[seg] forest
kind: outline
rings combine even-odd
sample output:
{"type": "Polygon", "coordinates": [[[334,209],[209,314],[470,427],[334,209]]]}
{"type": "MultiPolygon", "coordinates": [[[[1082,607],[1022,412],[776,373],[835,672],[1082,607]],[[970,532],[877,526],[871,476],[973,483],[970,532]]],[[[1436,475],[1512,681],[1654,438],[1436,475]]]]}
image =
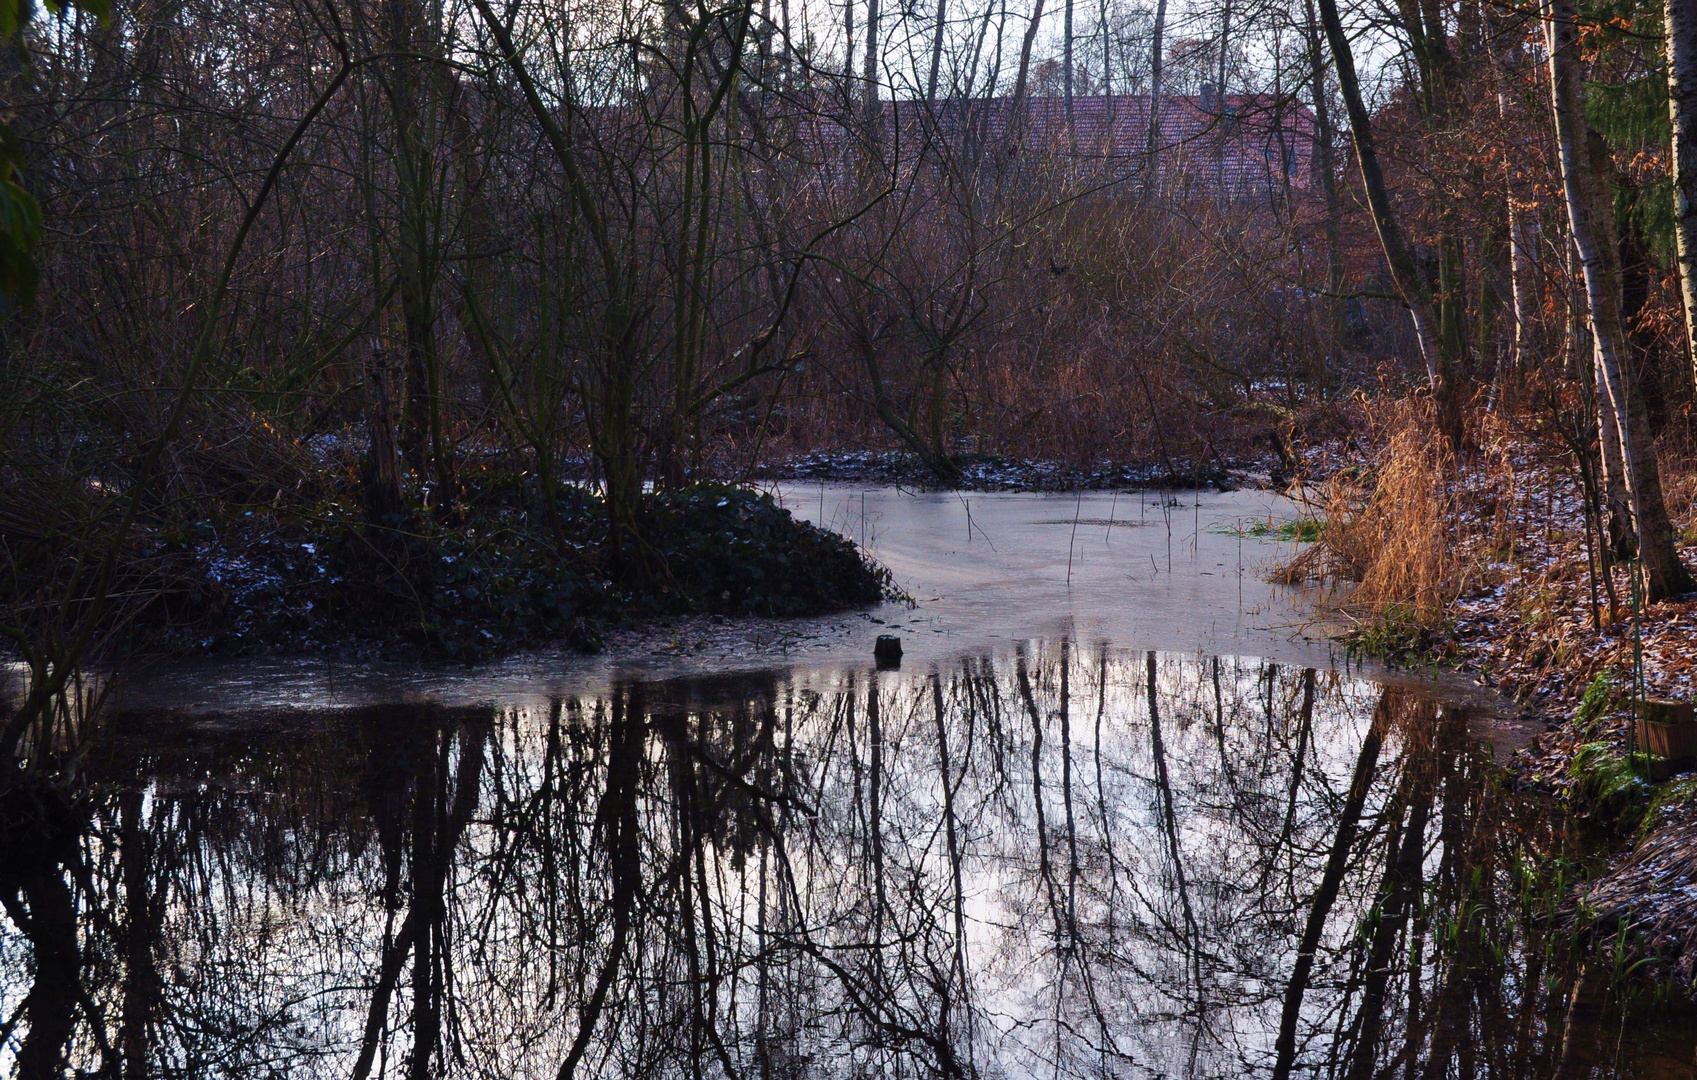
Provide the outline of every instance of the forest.
{"type": "MultiPolygon", "coordinates": [[[[749,549],[777,548],[758,499],[689,495],[866,450],[910,481],[968,487],[1010,462],[1059,462],[1064,484],[1220,485],[1259,468],[1277,485],[1324,481],[1315,447],[1367,454],[1408,423],[1382,410],[1406,402],[1449,469],[1517,439],[1578,480],[1592,592],[1625,566],[1650,604],[1691,589],[1676,527],[1687,508],[1696,211],[1681,10],[1484,3],[1131,5],[804,4],[460,5],[414,2],[223,7],[185,3],[13,10],[8,17],[2,491],[11,639],[36,663],[68,670],[91,648],[310,649],[348,640],[371,612],[426,655],[477,655],[563,635],[593,644],[598,623],[635,610],[801,611],[878,596],[876,574],[844,571],[839,596],[785,577],[770,590],[702,557],[705,537],[730,528],[749,549]]],[[[852,555],[809,535],[800,562],[852,555]]]]}
{"type": "MultiPolygon", "coordinates": [[[[1185,965],[1148,1053],[1181,1071],[1259,1067],[1372,1074],[1592,1075],[1601,1024],[1690,993],[1697,956],[1697,788],[1679,775],[1697,758],[1697,0],[0,0],[0,891],[12,929],[0,934],[0,1065],[28,1076],[205,1064],[195,1039],[160,1036],[164,980],[141,938],[76,920],[146,885],[155,805],[203,820],[188,775],[223,770],[350,813],[258,802],[183,848],[221,852],[315,829],[376,885],[391,924],[349,908],[377,963],[354,1075],[453,1073],[451,965],[452,866],[501,864],[475,837],[520,845],[573,893],[511,906],[495,868],[485,911],[553,944],[512,949],[516,1000],[562,1008],[548,1069],[816,1076],[806,1033],[830,1020],[872,1073],[972,1076],[998,1058],[978,980],[1023,952],[974,959],[953,802],[963,789],[984,829],[1031,833],[1035,891],[1006,908],[1056,970],[1053,1052],[1001,1033],[1008,1055],[1093,1076],[1139,1075],[1115,1038],[1114,1001],[1145,1007],[1147,949],[1185,965]],[[1172,576],[1175,513],[1237,543],[1236,603],[1244,616],[1244,543],[1287,545],[1252,572],[1285,590],[1302,628],[1383,679],[1378,706],[1322,662],[1244,664],[1225,693],[1219,658],[1160,659],[1184,703],[1187,775],[1168,777],[1154,642],[1093,640],[1080,628],[941,655],[906,674],[763,675],[755,692],[611,676],[511,706],[365,703],[301,736],[138,738],[106,698],[143,665],[220,661],[484,673],[508,658],[624,655],[618,643],[836,616],[877,634],[935,600],[868,540],[866,487],[957,499],[967,544],[995,548],[966,495],[1066,492],[1068,603],[1080,530],[1166,524],[1166,561],[1134,569],[1172,576]],[[895,693],[942,761],[908,790],[907,818],[948,823],[947,854],[889,825],[908,886],[886,875],[879,704],[895,693]],[[1252,934],[1190,898],[1183,817],[1254,837],[1258,886],[1252,934]],[[1393,668],[1464,682],[1525,735],[1499,772],[1462,705],[1408,690],[1393,668]],[[1153,807],[1160,897],[1146,903],[1108,825],[1153,807]],[[1073,767],[1072,686],[1097,685],[1093,826],[1073,767]],[[1204,526],[1205,496],[1275,498],[1289,512],[1204,526]],[[1276,1047],[1211,1029],[1211,1001],[1278,1024],[1276,1047]],[[1365,739],[1356,768],[1310,740],[1317,677],[1333,742],[1365,739]],[[789,843],[850,884],[819,897],[782,852],[789,843]],[[773,726],[800,700],[816,750],[779,749],[773,726]],[[1295,947],[1289,980],[1275,983],[1243,933],[1295,947]],[[1526,1059],[1487,1039],[1475,1071],[1472,1044],[1512,1011],[1526,1059]],[[859,485],[858,527],[825,515],[830,486],[859,485]],[[1339,1010],[1299,1045],[1305,994],[1339,1010]],[[713,996],[748,978],[761,996],[752,1014],[713,996]],[[1102,742],[1149,738],[1106,777],[1102,742]],[[767,1009],[785,979],[825,996],[767,1009]],[[371,759],[317,772],[341,739],[371,759]],[[804,923],[817,908],[848,944],[804,923]],[[946,744],[969,741],[957,781],[946,744]]],[[[283,842],[230,873],[276,886],[283,842]]],[[[163,868],[160,887],[193,923],[202,899],[163,868]]],[[[171,919],[126,899],[125,930],[171,919]]],[[[496,1039],[476,1069],[513,1075],[496,1039]]],[[[292,899],[340,879],[313,869],[292,899]]],[[[233,1025],[211,997],[188,1012],[233,1025]]]]}

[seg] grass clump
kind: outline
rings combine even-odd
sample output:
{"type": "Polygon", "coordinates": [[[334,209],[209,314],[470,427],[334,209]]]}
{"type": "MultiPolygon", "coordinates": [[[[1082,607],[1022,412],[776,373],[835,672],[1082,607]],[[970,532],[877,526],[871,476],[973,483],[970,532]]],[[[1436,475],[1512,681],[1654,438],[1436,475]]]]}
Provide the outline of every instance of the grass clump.
{"type": "Polygon", "coordinates": [[[1606,670],[1598,673],[1584,691],[1574,717],[1575,724],[1585,737],[1594,736],[1597,724],[1616,702],[1616,683],[1611,673],[1606,670]]]}
{"type": "Polygon", "coordinates": [[[1641,753],[1623,756],[1608,742],[1592,742],[1581,746],[1575,751],[1568,765],[1568,777],[1573,783],[1573,790],[1588,807],[1593,815],[1610,819],[1626,830],[1642,821],[1651,804],[1654,787],[1646,778],[1648,771],[1647,756],[1641,753]]]}
{"type": "Polygon", "coordinates": [[[1323,534],[1324,523],[1320,518],[1304,515],[1293,520],[1276,523],[1269,521],[1253,521],[1246,525],[1218,530],[1223,535],[1308,544],[1318,541],[1323,534]]]}
{"type": "Polygon", "coordinates": [[[1639,837],[1640,841],[1667,812],[1686,806],[1697,800],[1697,777],[1688,776],[1667,781],[1656,786],[1645,812],[1639,837]]]}
{"type": "Polygon", "coordinates": [[[1460,595],[1464,576],[1456,536],[1460,520],[1450,482],[1452,460],[1445,440],[1435,430],[1429,410],[1408,404],[1393,411],[1380,426],[1388,433],[1371,472],[1333,477],[1322,496],[1320,513],[1303,519],[1313,523],[1315,542],[1274,573],[1273,581],[1286,585],[1318,580],[1331,586],[1319,604],[1355,622],[1357,628],[1346,636],[1355,651],[1388,658],[1427,652],[1445,628],[1451,603],[1460,595]]]}
{"type": "Polygon", "coordinates": [[[1342,635],[1342,639],[1351,654],[1391,661],[1407,661],[1430,656],[1440,639],[1444,625],[1432,621],[1411,605],[1390,604],[1362,619],[1354,628],[1342,635]]]}

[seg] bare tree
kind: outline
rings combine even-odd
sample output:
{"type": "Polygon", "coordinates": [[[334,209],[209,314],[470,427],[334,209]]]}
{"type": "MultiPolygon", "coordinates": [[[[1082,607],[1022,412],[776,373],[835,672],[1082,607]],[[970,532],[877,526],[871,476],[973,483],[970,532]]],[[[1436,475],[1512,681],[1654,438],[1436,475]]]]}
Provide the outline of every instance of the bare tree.
{"type": "Polygon", "coordinates": [[[1685,316],[1687,352],[1697,373],[1697,6],[1687,0],[1666,0],[1664,7],[1665,42],[1672,133],[1670,163],[1674,183],[1675,227],[1681,295],[1685,316]]]}
{"type": "Polygon", "coordinates": [[[1363,100],[1349,40],[1341,21],[1336,0],[1318,0],[1321,23],[1330,47],[1342,97],[1346,105],[1356,157],[1372,217],[1393,280],[1411,314],[1430,386],[1442,404],[1445,430],[1454,441],[1460,439],[1460,417],[1451,360],[1440,335],[1431,289],[1415,261],[1394,211],[1374,141],[1372,122],[1363,100]]]}
{"type": "Polygon", "coordinates": [[[1606,145],[1585,123],[1577,46],[1577,11],[1569,0],[1550,0],[1544,11],[1552,101],[1570,230],[1583,268],[1591,332],[1604,408],[1603,439],[1617,433],[1622,477],[1628,495],[1638,552],[1646,573],[1646,596],[1653,601],[1691,591],[1695,586],[1679,558],[1663,498],[1654,448],[1649,439],[1648,424],[1635,380],[1629,377],[1625,334],[1620,315],[1621,285],[1618,247],[1607,193],[1612,164],[1606,145]]]}

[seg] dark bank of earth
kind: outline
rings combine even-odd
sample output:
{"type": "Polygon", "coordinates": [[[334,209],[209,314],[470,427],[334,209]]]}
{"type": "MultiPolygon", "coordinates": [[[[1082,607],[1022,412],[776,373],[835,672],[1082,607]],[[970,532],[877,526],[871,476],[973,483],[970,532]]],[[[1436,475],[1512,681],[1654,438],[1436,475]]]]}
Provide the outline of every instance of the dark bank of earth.
{"type": "Polygon", "coordinates": [[[249,509],[155,533],[146,540],[145,559],[167,583],[136,624],[147,645],[173,652],[373,652],[471,660],[558,640],[586,650],[598,648],[602,628],[656,615],[709,614],[776,617],[818,614],[877,602],[895,591],[890,576],[843,537],[794,518],[767,495],[730,485],[707,485],[647,495],[617,573],[609,556],[607,519],[601,499],[582,488],[562,485],[551,509],[537,492],[535,478],[521,474],[484,475],[457,503],[388,516],[374,525],[356,505],[330,501],[301,514],[249,509]]]}
{"type": "MultiPolygon", "coordinates": [[[[1621,604],[1612,612],[1587,537],[1581,491],[1563,458],[1500,429],[1445,479],[1448,502],[1441,518],[1402,520],[1405,530],[1430,530],[1436,521],[1453,557],[1449,600],[1431,626],[1400,619],[1396,603],[1366,614],[1350,645],[1390,662],[1457,669],[1517,704],[1521,723],[1544,729],[1515,754],[1509,774],[1516,785],[1546,794],[1583,826],[1600,854],[1564,887],[1559,924],[1604,965],[1661,994],[1697,1000],[1697,762],[1651,758],[1637,739],[1635,697],[1691,700],[1697,689],[1697,596],[1632,607],[1632,581],[1625,563],[1606,568],[1621,604]]],[[[1310,450],[1316,490],[1374,475],[1384,461],[1334,445],[1310,450]]],[[[1689,505],[1681,515],[1681,558],[1697,566],[1697,525],[1689,505]]],[[[1407,536],[1385,528],[1372,542],[1398,554],[1421,548],[1407,536]]],[[[1683,490],[1692,491],[1690,473],[1669,471],[1683,490]]]]}

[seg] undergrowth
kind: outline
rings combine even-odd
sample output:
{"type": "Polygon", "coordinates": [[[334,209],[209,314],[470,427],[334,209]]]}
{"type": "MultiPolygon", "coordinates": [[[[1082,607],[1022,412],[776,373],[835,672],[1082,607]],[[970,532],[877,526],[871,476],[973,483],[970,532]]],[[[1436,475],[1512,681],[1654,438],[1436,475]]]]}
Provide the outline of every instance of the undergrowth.
{"type": "Polygon", "coordinates": [[[1574,792],[1593,816],[1605,816],[1628,830],[1642,821],[1653,792],[1653,786],[1646,778],[1648,771],[1647,754],[1622,755],[1608,742],[1592,742],[1581,746],[1574,752],[1568,766],[1568,776],[1574,783],[1574,792]]]}
{"type": "Polygon", "coordinates": [[[1460,521],[1451,479],[1453,460],[1435,427],[1428,403],[1404,402],[1385,407],[1371,419],[1381,445],[1370,469],[1335,475],[1315,497],[1317,510],[1298,525],[1311,531],[1315,541],[1274,573],[1274,582],[1292,585],[1315,580],[1326,586],[1318,602],[1322,614],[1341,615],[1357,627],[1344,636],[1352,651],[1388,659],[1427,656],[1446,630],[1451,605],[1461,592],[1464,576],[1458,541],[1460,521]]]}
{"type": "Polygon", "coordinates": [[[1340,636],[1351,655],[1403,663],[1434,658],[1434,653],[1442,641],[1447,624],[1424,615],[1412,604],[1388,604],[1377,610],[1368,611],[1355,627],[1340,636]]]}
{"type": "Polygon", "coordinates": [[[801,616],[865,605],[898,595],[889,574],[843,537],[795,518],[766,494],[722,484],[649,494],[639,513],[638,543],[628,546],[623,567],[609,566],[606,514],[598,495],[573,485],[559,485],[550,508],[526,473],[490,473],[468,486],[463,500],[372,524],[357,505],[330,499],[301,514],[254,509],[204,519],[155,536],[152,558],[172,564],[175,587],[154,602],[135,630],[171,651],[231,652],[399,649],[426,656],[471,660],[556,640],[583,649],[597,649],[602,626],[647,616],[690,614],[801,616]]]}
{"type": "Polygon", "coordinates": [[[1614,704],[1616,697],[1616,684],[1611,673],[1606,670],[1598,673],[1585,690],[1575,714],[1575,725],[1584,738],[1595,737],[1598,723],[1614,704]]]}

